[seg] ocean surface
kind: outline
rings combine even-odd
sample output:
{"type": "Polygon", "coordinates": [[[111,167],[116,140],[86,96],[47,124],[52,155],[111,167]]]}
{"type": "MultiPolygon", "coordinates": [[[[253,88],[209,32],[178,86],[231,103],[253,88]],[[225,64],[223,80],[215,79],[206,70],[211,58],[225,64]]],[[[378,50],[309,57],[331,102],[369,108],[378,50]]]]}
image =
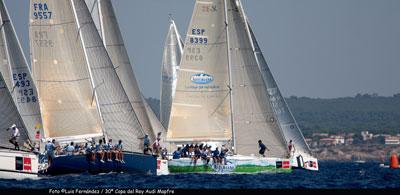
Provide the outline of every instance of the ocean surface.
{"type": "Polygon", "coordinates": [[[222,175],[214,174],[179,174],[163,176],[148,176],[118,173],[113,173],[98,175],[83,174],[46,177],[34,180],[30,179],[20,180],[0,180],[0,189],[23,189],[74,188],[80,188],[91,189],[96,188],[129,189],[225,189],[400,189],[400,169],[381,168],[378,163],[364,163],[342,162],[320,161],[320,171],[316,172],[294,169],[292,173],[277,173],[243,174],[222,175]]]}

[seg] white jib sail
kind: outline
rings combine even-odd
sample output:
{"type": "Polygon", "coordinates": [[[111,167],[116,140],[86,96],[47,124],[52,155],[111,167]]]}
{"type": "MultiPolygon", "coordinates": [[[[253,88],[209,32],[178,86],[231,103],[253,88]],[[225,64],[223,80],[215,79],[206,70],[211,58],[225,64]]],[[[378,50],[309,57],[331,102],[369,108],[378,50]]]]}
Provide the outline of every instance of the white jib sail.
{"type": "Polygon", "coordinates": [[[267,87],[270,102],[274,110],[286,141],[292,140],[295,145],[296,149],[296,153],[305,154],[311,155],[311,151],[308,145],[305,140],[303,135],[296,121],[291,112],[289,107],[281,93],[275,80],[270,70],[262,52],[254,35],[253,31],[244,11],[240,3],[240,10],[244,16],[247,24],[248,24],[248,31],[250,38],[252,42],[253,50],[256,57],[257,63],[261,72],[264,81],[267,87]]]}
{"type": "Polygon", "coordinates": [[[119,78],[139,121],[146,134],[148,134],[151,141],[155,141],[155,134],[152,132],[158,132],[163,130],[156,127],[158,126],[153,126],[147,113],[154,111],[145,109],[145,99],[142,99],[142,95],[133,71],[124,43],[114,11],[112,4],[110,0],[85,0],[97,28],[113,64],[119,78]]]}
{"type": "Polygon", "coordinates": [[[169,30],[165,40],[164,47],[161,75],[161,84],[160,107],[160,120],[163,126],[167,128],[168,127],[171,110],[172,100],[175,95],[176,86],[177,82],[177,76],[179,69],[179,65],[183,51],[183,43],[174,21],[171,17],[170,22],[169,30]]]}
{"type": "Polygon", "coordinates": [[[253,51],[250,39],[246,31],[247,25],[244,17],[239,11],[239,2],[235,0],[226,0],[227,19],[228,29],[228,38],[230,57],[231,80],[234,130],[235,137],[234,138],[236,153],[246,155],[258,153],[258,140],[262,140],[265,145],[271,150],[266,152],[269,157],[287,157],[286,143],[281,131],[267,92],[267,87],[264,82],[255,57],[253,51]]]}
{"type": "Polygon", "coordinates": [[[76,21],[79,31],[79,36],[85,53],[86,61],[90,68],[91,76],[96,87],[96,92],[106,135],[115,140],[122,140],[127,151],[133,151],[138,152],[142,150],[140,138],[144,136],[144,131],[138,119],[126,93],[109,56],[101,38],[97,30],[87,6],[84,1],[78,0],[71,0],[73,10],[75,15],[76,21]]]}

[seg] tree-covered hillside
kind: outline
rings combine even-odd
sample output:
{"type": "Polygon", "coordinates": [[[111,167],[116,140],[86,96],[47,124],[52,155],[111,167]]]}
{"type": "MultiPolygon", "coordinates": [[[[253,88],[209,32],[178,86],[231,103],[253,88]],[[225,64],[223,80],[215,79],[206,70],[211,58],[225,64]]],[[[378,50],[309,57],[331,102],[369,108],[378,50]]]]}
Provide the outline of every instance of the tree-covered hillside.
{"type": "MultiPolygon", "coordinates": [[[[307,136],[315,132],[325,132],[329,133],[348,132],[359,132],[367,130],[373,133],[383,133],[396,134],[400,133],[400,94],[396,94],[391,97],[382,97],[375,94],[370,95],[368,94],[358,94],[354,97],[350,97],[327,99],[300,97],[291,96],[290,98],[285,98],[290,108],[304,135],[307,136]]],[[[150,105],[158,116],[159,110],[159,99],[149,98],[148,101],[150,105]]]]}

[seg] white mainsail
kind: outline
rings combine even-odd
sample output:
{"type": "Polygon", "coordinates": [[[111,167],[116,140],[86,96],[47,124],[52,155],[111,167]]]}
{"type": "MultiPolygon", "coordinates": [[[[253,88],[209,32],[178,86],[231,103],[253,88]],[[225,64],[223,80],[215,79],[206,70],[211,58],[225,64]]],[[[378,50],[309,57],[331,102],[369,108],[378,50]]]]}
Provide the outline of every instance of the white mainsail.
{"type": "Polygon", "coordinates": [[[89,70],[86,64],[83,48],[80,42],[78,30],[75,20],[70,1],[64,0],[60,1],[48,0],[36,1],[30,0],[30,22],[29,26],[32,67],[32,71],[38,91],[44,132],[47,139],[49,137],[67,140],[89,138],[103,135],[102,131],[101,122],[97,108],[97,101],[94,97],[94,88],[89,74],[89,70]]]}
{"type": "Polygon", "coordinates": [[[150,140],[155,141],[155,132],[164,131],[151,124],[150,118],[149,118],[153,111],[146,109],[146,101],[142,96],[131,65],[118,24],[111,1],[109,0],[85,0],[95,22],[97,30],[101,36],[106,49],[113,63],[115,69],[125,91],[142,127],[149,136],[150,140]]]}
{"type": "Polygon", "coordinates": [[[161,74],[161,84],[160,107],[160,120],[163,126],[167,128],[169,123],[170,114],[171,110],[172,100],[175,95],[176,86],[177,82],[177,73],[179,69],[179,65],[183,51],[183,43],[174,21],[171,17],[170,22],[169,30],[164,44],[164,48],[161,74]]]}
{"type": "Polygon", "coordinates": [[[23,142],[29,139],[28,133],[26,128],[15,104],[12,97],[10,92],[3,78],[2,73],[0,73],[0,147],[10,148],[14,148],[14,145],[9,142],[9,140],[13,134],[13,130],[5,130],[14,124],[16,125],[20,132],[19,143],[22,150],[23,142]]]}
{"type": "MultiPolygon", "coordinates": [[[[121,139],[125,145],[124,149],[130,151],[140,151],[139,137],[143,137],[143,130],[138,121],[127,96],[117,75],[88,9],[84,1],[76,0],[65,0],[61,1],[49,0],[38,3],[31,1],[31,24],[30,28],[32,39],[32,58],[34,62],[33,71],[38,84],[40,98],[48,99],[53,96],[60,99],[53,99],[46,101],[40,101],[42,108],[42,115],[48,114],[48,120],[55,119],[54,114],[63,113],[61,120],[68,120],[68,123],[63,122],[53,124],[65,129],[62,133],[81,137],[89,132],[93,132],[100,136],[104,132],[107,137],[116,140],[121,139]],[[43,32],[49,37],[42,41],[50,42],[52,47],[45,49],[34,44],[35,33],[43,32]],[[43,18],[43,12],[51,13],[51,17],[43,18]],[[54,106],[58,109],[46,110],[47,105],[54,106]],[[64,102],[72,105],[68,107],[61,106],[64,102]],[[56,89],[56,93],[49,93],[56,89]],[[75,116],[83,113],[87,115],[75,116]]],[[[52,132],[58,132],[59,128],[47,127],[52,132]]],[[[48,123],[44,122],[45,130],[48,123]]],[[[89,136],[94,137],[94,133],[89,136]]]]}
{"type": "Polygon", "coordinates": [[[187,32],[185,43],[185,47],[180,64],[176,89],[175,96],[172,102],[171,112],[167,134],[167,140],[172,142],[205,141],[227,141],[232,139],[229,78],[228,61],[228,54],[225,17],[224,5],[224,1],[218,0],[205,0],[201,1],[196,1],[191,21],[187,32]]]}
{"type": "Polygon", "coordinates": [[[0,39],[0,60],[1,58],[0,70],[3,74],[6,84],[12,95],[15,103],[26,127],[30,138],[33,139],[37,130],[43,134],[42,129],[42,124],[36,87],[32,78],[30,70],[13,26],[6,7],[3,1],[0,1],[1,26],[0,39]]]}

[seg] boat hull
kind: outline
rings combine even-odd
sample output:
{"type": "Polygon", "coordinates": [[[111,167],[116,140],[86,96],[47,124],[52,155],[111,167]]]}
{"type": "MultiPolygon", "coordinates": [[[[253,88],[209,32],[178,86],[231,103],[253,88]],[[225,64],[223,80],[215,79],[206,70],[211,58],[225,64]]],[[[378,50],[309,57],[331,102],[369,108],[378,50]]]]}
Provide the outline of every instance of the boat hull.
{"type": "Polygon", "coordinates": [[[211,161],[207,164],[206,160],[198,160],[195,163],[194,160],[189,158],[173,159],[168,162],[168,168],[170,173],[228,173],[248,173],[271,172],[291,172],[290,163],[288,159],[270,158],[247,157],[243,156],[234,156],[230,157],[227,157],[227,164],[222,164],[214,163],[212,159],[209,160],[211,161]]]}
{"type": "Polygon", "coordinates": [[[124,152],[124,159],[125,163],[122,163],[114,159],[110,162],[106,160],[103,164],[97,157],[95,161],[91,161],[87,155],[77,155],[59,156],[53,159],[51,165],[41,174],[52,175],[56,175],[76,173],[83,173],[88,172],[92,174],[104,173],[115,172],[134,173],[152,175],[157,175],[157,161],[156,157],[149,155],[145,155],[137,153],[132,153],[124,152]]]}
{"type": "Polygon", "coordinates": [[[0,178],[5,179],[19,179],[34,178],[38,178],[39,166],[39,162],[38,158],[35,154],[27,152],[8,149],[0,149],[0,178]]]}

